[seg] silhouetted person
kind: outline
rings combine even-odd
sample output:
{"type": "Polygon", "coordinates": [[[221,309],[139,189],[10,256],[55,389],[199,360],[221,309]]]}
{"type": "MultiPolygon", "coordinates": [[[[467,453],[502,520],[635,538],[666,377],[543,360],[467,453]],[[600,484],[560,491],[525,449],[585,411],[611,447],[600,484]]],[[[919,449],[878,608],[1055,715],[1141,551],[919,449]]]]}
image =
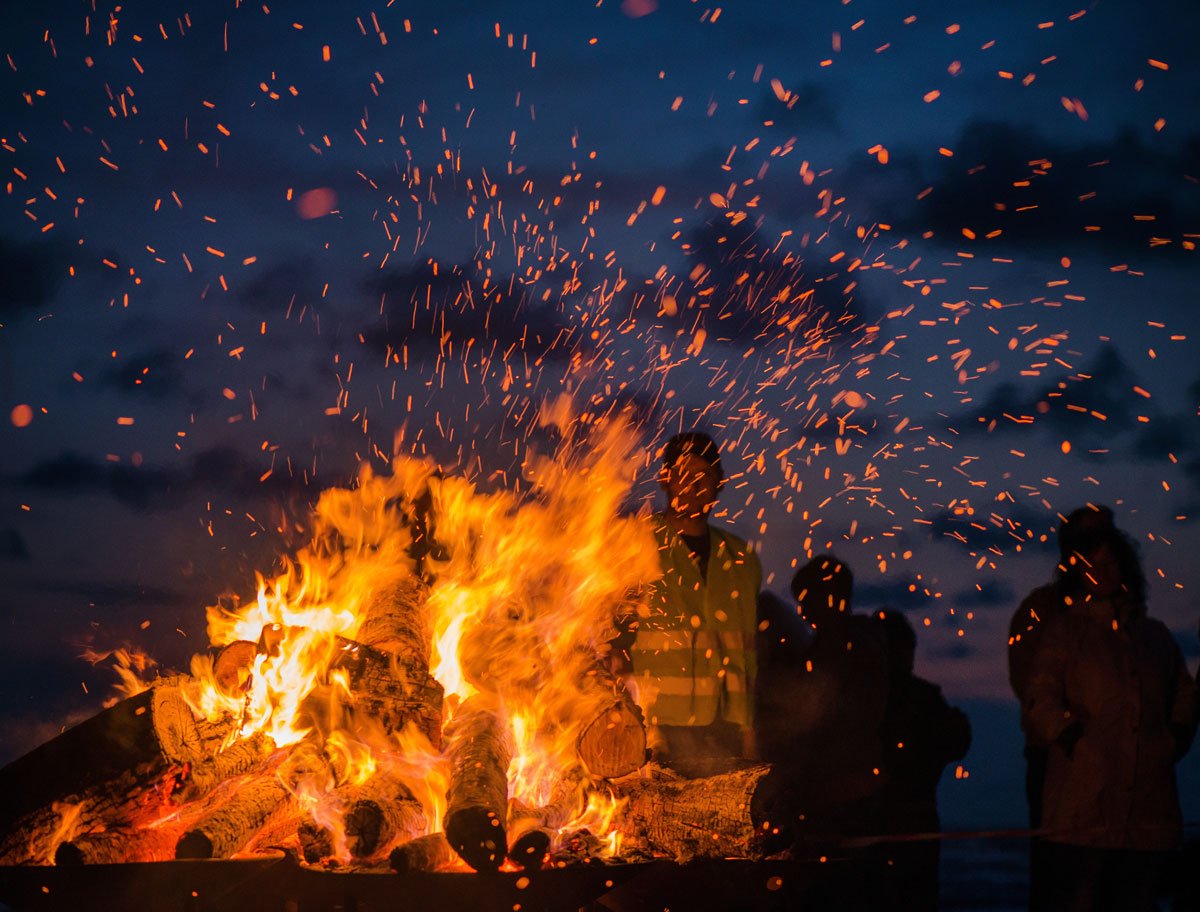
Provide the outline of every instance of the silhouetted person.
{"type": "Polygon", "coordinates": [[[882,629],[868,617],[851,612],[852,576],[849,568],[831,555],[819,555],[797,572],[791,586],[799,610],[812,629],[810,637],[794,636],[781,644],[776,636],[762,666],[758,692],[759,744],[762,757],[784,772],[795,791],[801,837],[817,842],[877,832],[882,759],[881,727],[888,694],[887,648],[882,629]]]}
{"type": "Polygon", "coordinates": [[[1046,620],[1027,686],[1026,718],[1033,733],[1050,745],[1042,800],[1049,908],[1076,910],[1148,910],[1157,908],[1156,896],[1168,858],[1182,843],[1182,824],[1173,766],[1189,749],[1196,722],[1196,686],[1188,672],[1179,648],[1166,625],[1147,616],[1144,579],[1133,541],[1110,526],[1081,534],[1061,572],[1060,587],[1064,610],[1046,620]]]}
{"type": "MultiPolygon", "coordinates": [[[[1031,828],[1038,829],[1042,822],[1042,797],[1050,745],[1032,729],[1026,715],[1027,691],[1034,660],[1046,623],[1065,612],[1064,572],[1081,541],[1099,532],[1114,529],[1112,511],[1106,506],[1088,505],[1072,511],[1058,529],[1059,561],[1055,580],[1032,591],[1020,604],[1010,621],[1007,656],[1010,685],[1021,707],[1021,726],[1025,737],[1024,754],[1026,763],[1025,792],[1031,828]]],[[[1040,839],[1035,836],[1030,842],[1030,908],[1036,912],[1046,909],[1044,887],[1047,874],[1040,839]]]]}
{"type": "MultiPolygon", "coordinates": [[[[937,807],[937,788],[945,766],[965,756],[971,741],[971,727],[965,714],[947,703],[938,686],[913,674],[917,638],[911,624],[900,612],[886,611],[878,619],[887,639],[890,677],[887,706],[882,728],[884,749],[884,783],[882,797],[883,832],[891,834],[939,833],[940,823],[937,807]]],[[[940,843],[937,839],[888,843],[885,850],[894,864],[892,908],[911,910],[936,910],[938,905],[940,843]]]]}

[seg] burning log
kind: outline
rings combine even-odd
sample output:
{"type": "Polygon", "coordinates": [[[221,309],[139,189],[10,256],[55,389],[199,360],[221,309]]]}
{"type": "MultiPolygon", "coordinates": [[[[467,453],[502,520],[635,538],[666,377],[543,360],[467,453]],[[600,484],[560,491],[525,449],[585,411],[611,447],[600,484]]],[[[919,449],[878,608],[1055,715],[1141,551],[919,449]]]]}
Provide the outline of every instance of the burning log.
{"type": "Polygon", "coordinates": [[[358,642],[418,663],[428,669],[431,639],[426,601],[429,588],[417,577],[409,577],[393,583],[376,592],[356,635],[358,642]]]}
{"type": "Polygon", "coordinates": [[[564,867],[572,865],[596,863],[605,847],[604,841],[586,829],[582,829],[570,834],[562,840],[560,848],[550,856],[550,863],[552,867],[564,867]]]}
{"type": "Polygon", "coordinates": [[[550,804],[538,807],[530,807],[514,799],[510,802],[507,822],[508,858],[523,869],[539,868],[557,840],[559,830],[579,815],[583,808],[583,798],[580,778],[576,776],[566,776],[557,783],[550,804]]]}
{"type": "Polygon", "coordinates": [[[235,743],[217,755],[190,765],[185,774],[180,776],[180,789],[172,798],[176,804],[191,802],[209,793],[224,781],[253,771],[265,763],[276,749],[271,737],[258,732],[235,743]]]}
{"type": "Polygon", "coordinates": [[[443,688],[429,673],[426,664],[420,660],[396,655],[346,638],[338,638],[336,655],[330,666],[330,672],[342,671],[346,674],[351,693],[351,706],[353,714],[374,719],[387,733],[398,732],[410,721],[437,749],[441,743],[443,688]]]}
{"type": "Polygon", "coordinates": [[[507,850],[504,823],[508,803],[507,770],[512,756],[507,726],[483,695],[479,694],[464,701],[447,727],[448,754],[451,766],[447,803],[445,833],[451,845],[461,858],[477,871],[496,871],[503,861],[507,850]]]}
{"type": "Polygon", "coordinates": [[[257,777],[236,791],[230,800],[205,816],[177,842],[175,857],[182,859],[228,858],[248,844],[273,817],[296,813],[295,792],[303,780],[308,779],[319,789],[331,781],[332,775],[327,758],[315,745],[306,741],[293,750],[275,773],[257,777]]]}
{"type": "Polygon", "coordinates": [[[699,857],[720,858],[759,858],[785,847],[787,836],[779,831],[784,815],[779,807],[782,792],[770,766],[760,765],[701,779],[683,779],[662,771],[654,778],[631,778],[611,784],[616,796],[628,800],[613,822],[618,832],[636,838],[644,838],[652,849],[681,860],[699,857]]]}
{"type": "Polygon", "coordinates": [[[401,782],[387,773],[377,773],[364,784],[355,788],[344,819],[347,847],[353,857],[365,858],[372,857],[400,839],[409,840],[423,833],[427,823],[424,809],[401,782]]]}
{"type": "Polygon", "coordinates": [[[236,731],[237,721],[228,716],[215,721],[195,718],[186,694],[199,683],[187,676],[162,677],[147,690],[126,699],[69,730],[0,770],[0,831],[6,834],[0,842],[0,862],[29,863],[51,847],[41,845],[60,828],[62,807],[71,805],[75,813],[73,833],[125,825],[157,804],[165,804],[185,764],[197,763],[216,754],[224,741],[236,731]]]}
{"type": "Polygon", "coordinates": [[[229,643],[218,649],[213,659],[213,672],[216,683],[222,692],[229,696],[236,696],[245,693],[255,658],[259,653],[258,644],[248,641],[240,640],[229,643]]]}
{"type": "Polygon", "coordinates": [[[435,832],[411,840],[398,846],[390,852],[389,863],[394,871],[401,874],[413,872],[426,872],[433,871],[451,861],[455,853],[444,833],[435,832]]]}
{"type": "Polygon", "coordinates": [[[646,762],[647,739],[643,714],[635,702],[631,700],[622,683],[607,670],[598,666],[590,669],[580,682],[580,688],[586,700],[596,702],[599,710],[581,729],[576,741],[577,755],[595,777],[614,779],[628,775],[640,769],[646,762]]]}
{"type": "MultiPolygon", "coordinates": [[[[403,783],[387,772],[379,772],[362,784],[343,785],[334,792],[335,798],[345,810],[342,821],[347,850],[353,858],[360,860],[378,856],[396,842],[410,840],[424,833],[427,821],[424,809],[403,783]]],[[[310,864],[335,854],[336,850],[332,830],[309,818],[300,825],[298,833],[304,858],[310,864]]]]}
{"type": "MultiPolygon", "coordinates": [[[[369,719],[388,734],[399,731],[411,722],[436,749],[441,743],[443,688],[428,672],[427,658],[399,654],[343,637],[335,637],[326,673],[326,681],[338,671],[344,675],[350,695],[342,707],[352,719],[369,719]]],[[[256,650],[269,656],[278,655],[288,634],[287,628],[275,624],[264,626],[256,650]]],[[[312,716],[304,722],[327,731],[331,728],[328,709],[315,692],[305,704],[305,712],[312,716]]],[[[386,627],[380,621],[373,626],[375,635],[382,637],[386,627]]],[[[397,639],[383,640],[395,645],[397,639]]]]}
{"type": "Polygon", "coordinates": [[[121,828],[86,834],[60,844],[54,853],[54,863],[58,866],[70,866],[170,860],[175,857],[175,846],[181,831],[181,827],[171,826],[139,828],[121,828]]]}

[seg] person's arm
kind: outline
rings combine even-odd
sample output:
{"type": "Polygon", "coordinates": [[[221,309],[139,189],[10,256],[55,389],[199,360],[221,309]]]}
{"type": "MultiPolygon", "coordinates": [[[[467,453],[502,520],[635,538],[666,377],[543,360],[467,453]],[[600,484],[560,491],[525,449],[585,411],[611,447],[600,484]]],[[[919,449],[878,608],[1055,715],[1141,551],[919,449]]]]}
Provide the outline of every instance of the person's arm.
{"type": "Polygon", "coordinates": [[[1200,695],[1196,682],[1189,672],[1181,651],[1173,635],[1164,625],[1163,632],[1167,639],[1171,666],[1169,672],[1173,681],[1173,693],[1168,724],[1176,746],[1175,755],[1176,762],[1182,759],[1190,749],[1196,732],[1198,711],[1200,711],[1200,695]]]}
{"type": "Polygon", "coordinates": [[[1081,709],[1068,705],[1065,695],[1065,678],[1072,651],[1071,625],[1064,619],[1055,619],[1045,623],[1033,661],[1024,703],[1026,714],[1033,731],[1048,743],[1057,743],[1070,755],[1087,721],[1081,709]]]}
{"type": "Polygon", "coordinates": [[[743,756],[753,759],[758,757],[755,734],[754,736],[756,699],[758,682],[758,621],[757,608],[760,598],[762,576],[761,563],[757,554],[747,546],[746,558],[747,566],[747,576],[751,586],[752,600],[742,603],[751,605],[742,618],[743,644],[746,683],[749,706],[749,723],[743,731],[743,756]]]}

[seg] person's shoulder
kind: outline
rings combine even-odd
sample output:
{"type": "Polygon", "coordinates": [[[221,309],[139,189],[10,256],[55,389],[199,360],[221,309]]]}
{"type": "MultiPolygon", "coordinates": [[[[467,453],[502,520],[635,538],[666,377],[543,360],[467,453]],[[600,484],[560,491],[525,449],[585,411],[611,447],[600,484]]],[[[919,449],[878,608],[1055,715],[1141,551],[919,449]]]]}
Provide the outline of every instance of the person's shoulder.
{"type": "Polygon", "coordinates": [[[1021,601],[1018,612],[1028,611],[1038,613],[1043,616],[1048,613],[1055,612],[1064,607],[1059,585],[1057,581],[1044,584],[1034,589],[1021,601]]]}
{"type": "Polygon", "coordinates": [[[751,557],[757,561],[757,554],[748,541],[727,529],[710,524],[710,528],[715,536],[721,541],[726,549],[736,557],[744,558],[751,557]]]}

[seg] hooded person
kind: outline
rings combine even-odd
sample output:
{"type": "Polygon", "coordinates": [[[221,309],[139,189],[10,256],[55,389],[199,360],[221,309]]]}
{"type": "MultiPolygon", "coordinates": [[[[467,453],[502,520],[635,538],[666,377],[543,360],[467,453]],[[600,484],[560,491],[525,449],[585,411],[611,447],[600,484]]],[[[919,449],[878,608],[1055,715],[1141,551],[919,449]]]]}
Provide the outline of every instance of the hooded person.
{"type": "Polygon", "coordinates": [[[1137,910],[1157,909],[1157,895],[1169,859],[1182,844],[1182,821],[1174,766],[1189,749],[1196,725],[1197,689],[1173,635],[1163,623],[1147,615],[1145,580],[1133,541],[1112,527],[1092,530],[1075,541],[1073,553],[1059,572],[1063,609],[1045,621],[1026,689],[1023,711],[1031,732],[1049,748],[1042,802],[1043,851],[1047,908],[1137,910]]]}

